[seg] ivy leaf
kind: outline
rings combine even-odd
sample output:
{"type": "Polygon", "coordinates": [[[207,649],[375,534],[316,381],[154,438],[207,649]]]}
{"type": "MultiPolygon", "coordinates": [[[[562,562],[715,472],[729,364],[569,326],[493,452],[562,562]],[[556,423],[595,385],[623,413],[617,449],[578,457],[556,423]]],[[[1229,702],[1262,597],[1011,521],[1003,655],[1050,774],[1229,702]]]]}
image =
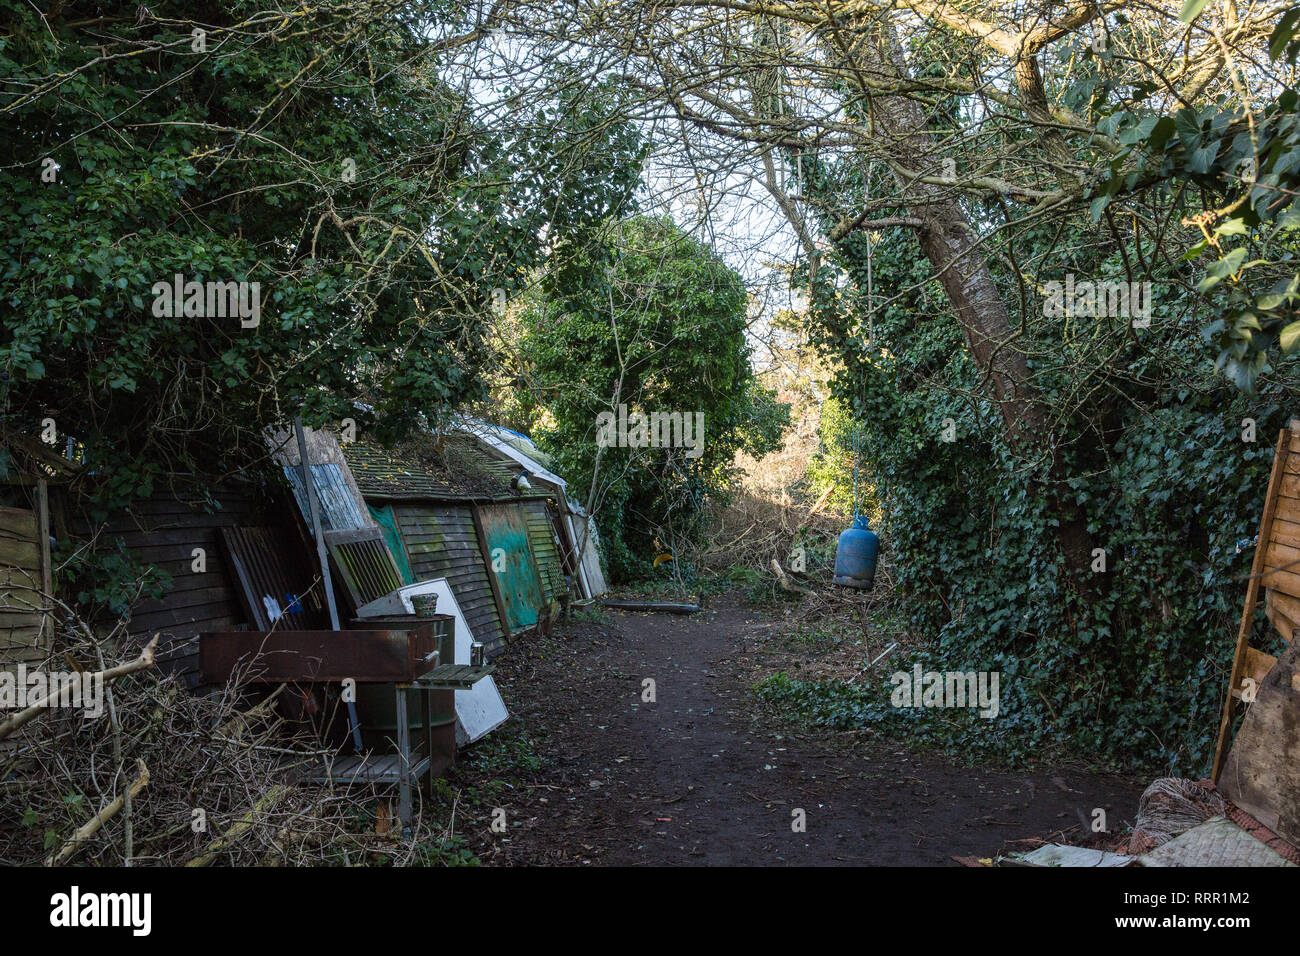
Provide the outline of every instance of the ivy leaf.
{"type": "Polygon", "coordinates": [[[1193,152],[1187,164],[1188,171],[1195,174],[1205,174],[1209,172],[1216,156],[1218,147],[1218,141],[1212,144],[1198,149],[1193,152]]]}
{"type": "Polygon", "coordinates": [[[1300,19],[1300,6],[1296,6],[1287,11],[1279,21],[1270,38],[1269,45],[1269,54],[1272,59],[1279,59],[1294,36],[1297,23],[1300,19]]]}
{"type": "Polygon", "coordinates": [[[1206,5],[1207,0],[1186,0],[1180,12],[1179,17],[1180,21],[1184,23],[1190,23],[1197,18],[1206,5]]]}
{"type": "Polygon", "coordinates": [[[1148,116],[1135,125],[1124,130],[1118,135],[1118,141],[1124,145],[1131,145],[1148,139],[1159,121],[1156,116],[1148,116]]]}
{"type": "Polygon", "coordinates": [[[1236,218],[1226,221],[1218,226],[1213,234],[1217,237],[1241,235],[1245,235],[1247,231],[1246,225],[1243,219],[1239,218],[1236,218]]]}
{"type": "Polygon", "coordinates": [[[1300,321],[1295,321],[1283,328],[1279,337],[1280,345],[1284,353],[1291,354],[1300,338],[1300,321]]]}
{"type": "Polygon", "coordinates": [[[1177,122],[1172,117],[1162,117],[1152,128],[1147,141],[1147,148],[1152,153],[1158,153],[1163,151],[1166,144],[1177,129],[1177,122]]]}

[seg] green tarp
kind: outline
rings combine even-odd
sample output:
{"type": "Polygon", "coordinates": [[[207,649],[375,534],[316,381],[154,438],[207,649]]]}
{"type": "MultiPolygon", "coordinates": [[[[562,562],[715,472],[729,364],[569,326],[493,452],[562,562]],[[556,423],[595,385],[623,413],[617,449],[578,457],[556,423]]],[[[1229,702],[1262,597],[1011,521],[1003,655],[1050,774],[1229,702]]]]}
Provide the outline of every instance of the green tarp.
{"type": "Polygon", "coordinates": [[[393,510],[389,504],[377,508],[367,502],[369,513],[381,529],[386,543],[396,563],[404,584],[415,583],[393,510]]]}

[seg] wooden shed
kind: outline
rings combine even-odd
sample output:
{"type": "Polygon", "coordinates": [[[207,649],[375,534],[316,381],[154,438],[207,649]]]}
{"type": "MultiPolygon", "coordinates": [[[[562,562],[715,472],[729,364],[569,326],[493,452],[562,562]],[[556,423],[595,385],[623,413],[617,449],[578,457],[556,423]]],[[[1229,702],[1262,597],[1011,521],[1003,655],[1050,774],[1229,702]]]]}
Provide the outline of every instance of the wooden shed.
{"type": "MultiPolygon", "coordinates": [[[[121,611],[132,643],[146,643],[155,634],[161,635],[157,659],[164,669],[181,675],[190,685],[198,682],[198,635],[205,632],[236,630],[256,621],[240,583],[240,570],[236,567],[238,543],[255,535],[268,540],[280,564],[288,563],[287,553],[299,551],[298,530],[285,516],[284,499],[257,481],[236,478],[214,485],[190,475],[172,475],[147,498],[101,522],[73,510],[69,528],[75,539],[94,540],[97,552],[118,552],[126,559],[149,570],[154,589],[121,611]]],[[[303,569],[304,602],[312,601],[303,569]]]]}
{"type": "MultiPolygon", "coordinates": [[[[133,645],[160,635],[158,662],[193,684],[198,680],[198,634],[246,629],[266,630],[285,614],[300,628],[328,623],[306,522],[306,499],[296,444],[285,429],[267,432],[285,481],[272,472],[240,473],[216,483],[205,475],[163,475],[149,495],[108,516],[89,514],[82,482],[93,481],[54,449],[32,442],[23,475],[10,475],[8,508],[0,516],[0,547],[7,548],[0,606],[0,665],[47,655],[48,609],[32,599],[43,589],[73,602],[86,581],[51,581],[49,546],[65,542],[88,546],[102,556],[114,555],[143,574],[144,593],[116,607],[109,600],[95,626],[105,631],[121,619],[133,645]],[[51,478],[50,508],[42,524],[36,503],[37,483],[51,478]]],[[[346,547],[378,549],[387,572],[358,590],[343,567],[335,580],[345,609],[381,596],[394,586],[446,577],[474,634],[495,656],[511,638],[551,622],[573,579],[558,529],[565,515],[554,487],[518,482],[527,471],[467,433],[425,437],[392,450],[364,441],[340,445],[329,432],[305,431],[311,474],[333,563],[349,559],[346,547]],[[349,535],[367,537],[365,542],[342,541],[349,535]]]]}
{"type": "Polygon", "coordinates": [[[555,507],[546,489],[519,489],[515,480],[522,470],[489,454],[474,436],[454,433],[437,440],[432,436],[389,450],[363,440],[342,446],[350,472],[374,520],[395,532],[389,539],[400,567],[404,562],[410,582],[440,576],[448,579],[477,638],[485,644],[490,655],[501,651],[510,637],[547,622],[567,589],[547,511],[555,507]]]}
{"type": "Polygon", "coordinates": [[[178,674],[189,684],[197,682],[199,633],[245,627],[252,617],[236,570],[231,564],[229,542],[256,535],[269,536],[277,553],[290,553],[301,536],[284,506],[288,497],[267,483],[265,475],[237,474],[218,482],[207,476],[168,473],[157,478],[149,495],[107,515],[94,513],[89,490],[106,476],[84,473],[78,464],[49,446],[9,436],[5,446],[10,454],[0,511],[0,572],[6,585],[0,598],[0,665],[43,659],[54,651],[51,604],[37,600],[41,591],[55,596],[70,606],[92,606],[96,616],[89,622],[103,635],[124,624],[125,646],[140,646],[159,635],[157,659],[163,670],[178,674]],[[104,582],[88,578],[73,561],[59,572],[50,552],[66,554],[83,549],[94,554],[98,563],[119,567],[140,589],[135,596],[106,590],[88,602],[78,597],[102,587],[104,582]],[[33,606],[22,621],[19,604],[33,606]]]}

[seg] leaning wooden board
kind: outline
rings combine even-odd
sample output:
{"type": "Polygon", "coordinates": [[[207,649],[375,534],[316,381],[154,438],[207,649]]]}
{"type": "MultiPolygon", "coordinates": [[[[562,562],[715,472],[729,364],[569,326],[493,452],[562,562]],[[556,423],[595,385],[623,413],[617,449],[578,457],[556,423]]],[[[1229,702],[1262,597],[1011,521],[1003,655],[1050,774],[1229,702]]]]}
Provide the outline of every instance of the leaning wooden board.
{"type": "Polygon", "coordinates": [[[0,506],[0,666],[45,658],[48,650],[47,609],[42,593],[51,591],[48,551],[48,532],[43,535],[40,511],[0,506]]]}
{"type": "Polygon", "coordinates": [[[1290,641],[1295,628],[1300,622],[1300,420],[1294,420],[1279,435],[1263,511],[1230,677],[1222,711],[1213,767],[1213,779],[1218,782],[1224,765],[1235,702],[1253,695],[1277,662],[1273,656],[1249,645],[1260,588],[1266,588],[1265,609],[1267,618],[1285,640],[1290,641]]]}
{"type": "MultiPolygon", "coordinates": [[[[48,657],[51,644],[51,610],[43,595],[52,594],[48,506],[45,480],[38,482],[36,510],[0,506],[0,671],[16,673],[19,665],[38,665],[48,657]]],[[[0,741],[0,754],[15,747],[15,739],[0,741]]]]}

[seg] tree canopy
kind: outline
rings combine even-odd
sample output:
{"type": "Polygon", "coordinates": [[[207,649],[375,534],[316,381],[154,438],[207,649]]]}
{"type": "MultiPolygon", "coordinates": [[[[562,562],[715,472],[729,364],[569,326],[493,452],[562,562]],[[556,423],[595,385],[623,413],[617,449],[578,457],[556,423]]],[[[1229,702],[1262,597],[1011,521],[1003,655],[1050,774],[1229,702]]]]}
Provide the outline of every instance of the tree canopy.
{"type": "Polygon", "coordinates": [[[530,416],[539,442],[559,461],[579,500],[590,502],[616,575],[643,574],[658,552],[678,554],[700,538],[707,501],[725,494],[737,451],[763,452],[777,446],[789,412],[754,378],[746,336],[748,303],[741,277],[669,219],[639,217],[618,222],[565,257],[565,269],[549,273],[522,307],[520,348],[530,416]]]}
{"type": "Polygon", "coordinates": [[[50,418],[60,434],[78,441],[89,468],[108,475],[115,501],[143,493],[162,472],[219,470],[261,456],[260,429],[305,409],[309,423],[352,419],[384,439],[436,423],[458,404],[481,394],[494,289],[508,295],[539,260],[548,237],[573,236],[622,207],[639,176],[640,141],[628,124],[609,124],[600,88],[557,86],[502,118],[484,122],[470,94],[439,75],[447,50],[430,32],[455,17],[445,4],[325,5],[279,14],[253,4],[64,4],[48,17],[28,3],[5,3],[6,35],[0,48],[0,149],[3,153],[0,261],[7,318],[0,344],[4,428],[30,437],[50,418]],[[260,322],[253,328],[227,315],[158,314],[153,287],[178,275],[185,281],[258,283],[260,322]]]}

